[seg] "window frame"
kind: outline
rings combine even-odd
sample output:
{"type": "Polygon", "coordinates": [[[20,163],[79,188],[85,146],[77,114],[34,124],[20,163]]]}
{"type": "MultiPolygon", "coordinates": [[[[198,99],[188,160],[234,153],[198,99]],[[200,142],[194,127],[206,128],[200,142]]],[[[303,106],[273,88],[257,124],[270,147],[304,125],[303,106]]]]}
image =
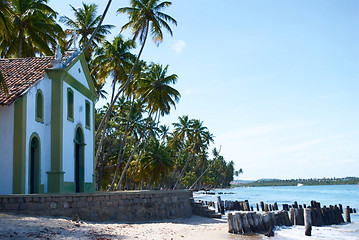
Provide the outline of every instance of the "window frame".
{"type": "Polygon", "coordinates": [[[70,122],[74,122],[74,92],[71,88],[67,88],[67,120],[72,121],[70,122]],[[70,100],[70,95],[73,98],[71,99],[70,100]]]}
{"type": "Polygon", "coordinates": [[[44,123],[44,97],[42,92],[41,89],[38,89],[36,93],[35,100],[35,120],[40,123],[44,123]],[[39,96],[41,100],[41,103],[39,103],[39,96]]]}
{"type": "Polygon", "coordinates": [[[87,100],[85,100],[85,128],[90,130],[91,128],[91,105],[89,101],[87,100]]]}

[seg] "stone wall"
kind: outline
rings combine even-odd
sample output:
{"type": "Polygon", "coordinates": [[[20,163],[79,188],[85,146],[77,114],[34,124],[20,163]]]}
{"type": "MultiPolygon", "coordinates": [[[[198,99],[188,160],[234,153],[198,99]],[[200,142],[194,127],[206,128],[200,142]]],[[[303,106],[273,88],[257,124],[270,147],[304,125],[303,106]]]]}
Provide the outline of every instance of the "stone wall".
{"type": "Polygon", "coordinates": [[[84,193],[68,194],[43,194],[21,195],[0,195],[0,212],[7,212],[24,214],[29,215],[54,216],[59,216],[72,217],[78,215],[80,219],[95,221],[129,221],[154,220],[189,217],[193,214],[191,204],[192,192],[187,190],[176,190],[174,191],[135,191],[84,193]]]}

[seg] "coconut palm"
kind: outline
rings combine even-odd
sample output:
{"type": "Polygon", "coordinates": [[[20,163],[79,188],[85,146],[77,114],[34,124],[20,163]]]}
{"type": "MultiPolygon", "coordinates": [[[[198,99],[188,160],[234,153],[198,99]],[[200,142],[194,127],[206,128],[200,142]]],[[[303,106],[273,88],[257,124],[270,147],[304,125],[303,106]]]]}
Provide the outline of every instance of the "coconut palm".
{"type": "Polygon", "coordinates": [[[149,144],[143,157],[141,161],[144,163],[143,171],[147,171],[150,176],[148,183],[149,186],[156,182],[160,185],[164,178],[168,173],[173,166],[173,162],[170,157],[168,149],[156,139],[152,139],[149,144]]]}
{"type": "Polygon", "coordinates": [[[101,132],[105,122],[109,119],[108,117],[116,100],[124,90],[130,82],[133,76],[133,73],[140,58],[146,42],[149,31],[150,32],[154,41],[158,45],[163,39],[163,33],[161,28],[165,28],[172,36],[173,34],[171,29],[168,23],[172,23],[177,25],[176,20],[170,16],[160,11],[168,7],[173,3],[166,1],[161,3],[160,0],[131,0],[131,7],[118,8],[117,12],[122,13],[127,13],[129,17],[129,22],[122,27],[122,31],[128,28],[132,28],[133,37],[132,41],[135,42],[138,37],[142,45],[130,73],[126,82],[118,92],[115,97],[111,103],[107,113],[101,122],[98,128],[96,134],[96,138],[100,132],[101,132]]]}
{"type": "Polygon", "coordinates": [[[192,157],[197,154],[204,153],[208,146],[209,141],[213,141],[212,137],[211,139],[211,134],[209,134],[207,127],[203,126],[203,122],[199,120],[195,119],[193,119],[192,121],[191,119],[190,131],[188,135],[188,146],[187,148],[188,156],[184,166],[175,185],[173,189],[175,189],[182,178],[185,172],[192,157]]]}
{"type": "MultiPolygon", "coordinates": [[[[171,105],[175,107],[175,103],[179,101],[180,93],[175,89],[168,85],[173,84],[177,81],[177,76],[178,75],[174,74],[167,76],[168,65],[164,68],[158,64],[153,64],[150,68],[147,74],[139,81],[137,89],[138,93],[146,104],[149,115],[148,120],[152,119],[152,114],[156,114],[155,121],[157,126],[161,115],[162,116],[169,113],[171,105]]],[[[125,172],[130,162],[130,158],[120,177],[123,178],[125,172]]],[[[148,138],[145,138],[143,149],[145,148],[148,140],[148,138]]],[[[135,171],[141,156],[139,156],[133,174],[135,171]]],[[[148,123],[146,123],[145,131],[147,130],[148,123]]],[[[144,133],[141,135],[143,136],[146,134],[144,133]]],[[[121,178],[120,182],[123,180],[121,178]]]]}
{"type": "Polygon", "coordinates": [[[34,56],[38,53],[39,54],[52,55],[59,39],[65,35],[61,27],[56,22],[57,13],[47,5],[48,0],[12,0],[11,5],[12,15],[11,20],[13,23],[13,28],[9,37],[11,38],[3,39],[1,47],[2,56],[9,57],[17,56],[18,57],[27,57],[34,56]]]}
{"type": "Polygon", "coordinates": [[[96,52],[96,54],[92,63],[93,67],[92,72],[96,77],[99,81],[99,84],[103,84],[107,78],[111,75],[112,79],[113,89],[113,94],[116,83],[122,83],[126,82],[128,76],[128,72],[131,70],[132,64],[135,60],[135,56],[129,52],[133,47],[130,40],[124,40],[122,36],[119,35],[114,38],[112,42],[106,41],[101,46],[96,52]]]}
{"type": "Polygon", "coordinates": [[[60,17],[60,22],[64,23],[71,28],[64,31],[68,34],[71,34],[71,42],[75,41],[73,31],[76,30],[76,34],[80,37],[79,41],[79,45],[80,49],[84,48],[88,42],[89,46],[85,53],[86,58],[89,60],[93,51],[97,47],[100,42],[104,40],[106,35],[110,33],[110,30],[115,26],[111,25],[101,25],[100,23],[102,15],[97,16],[97,11],[98,5],[94,4],[90,4],[82,3],[82,8],[76,8],[70,5],[75,16],[74,20],[66,16],[60,17]],[[94,32],[97,26],[99,26],[98,30],[93,36],[93,41],[89,41],[91,36],[94,32]]]}
{"type": "Polygon", "coordinates": [[[4,38],[8,38],[12,29],[13,25],[11,20],[12,10],[11,12],[10,2],[7,0],[0,0],[0,41],[4,38]]]}
{"type": "Polygon", "coordinates": [[[92,42],[94,38],[97,34],[97,33],[101,27],[102,25],[102,23],[105,17],[112,2],[112,0],[109,0],[99,22],[93,33],[92,33],[90,38],[86,45],[83,47],[82,52],[82,53],[86,52],[88,48],[92,42]]]}
{"type": "Polygon", "coordinates": [[[140,80],[137,91],[141,96],[141,97],[147,105],[147,109],[149,112],[158,113],[157,120],[158,122],[159,117],[169,113],[171,106],[175,107],[176,103],[180,98],[180,94],[177,90],[170,86],[170,84],[175,84],[177,80],[178,76],[175,74],[167,75],[168,65],[163,68],[162,65],[157,64],[153,64],[150,68],[148,72],[145,77],[140,80]]]}
{"type": "Polygon", "coordinates": [[[169,138],[169,126],[165,125],[160,125],[159,128],[159,133],[161,138],[160,138],[163,143],[165,143],[169,138]]]}

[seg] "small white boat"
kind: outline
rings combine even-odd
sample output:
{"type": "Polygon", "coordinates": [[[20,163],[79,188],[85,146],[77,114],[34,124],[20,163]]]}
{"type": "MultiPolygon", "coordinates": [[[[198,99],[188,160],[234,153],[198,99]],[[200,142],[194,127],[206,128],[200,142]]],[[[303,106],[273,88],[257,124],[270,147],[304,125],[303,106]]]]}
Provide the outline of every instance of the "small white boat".
{"type": "Polygon", "coordinates": [[[304,186],[304,184],[300,183],[298,183],[297,186],[300,187],[304,186]]]}

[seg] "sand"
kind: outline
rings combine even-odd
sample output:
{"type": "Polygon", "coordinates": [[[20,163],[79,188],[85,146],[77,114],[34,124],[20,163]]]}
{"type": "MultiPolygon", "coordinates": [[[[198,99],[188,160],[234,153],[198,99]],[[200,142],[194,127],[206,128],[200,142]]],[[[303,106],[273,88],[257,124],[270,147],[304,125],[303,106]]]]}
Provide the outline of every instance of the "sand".
{"type": "Polygon", "coordinates": [[[0,239],[95,239],[99,240],[116,239],[147,239],[145,240],[156,239],[191,239],[195,240],[206,239],[232,239],[227,232],[227,222],[223,219],[212,219],[195,216],[189,218],[185,218],[162,221],[127,223],[105,222],[99,223],[81,220],[77,223],[69,218],[62,218],[31,216],[6,214],[0,213],[0,239]]]}

